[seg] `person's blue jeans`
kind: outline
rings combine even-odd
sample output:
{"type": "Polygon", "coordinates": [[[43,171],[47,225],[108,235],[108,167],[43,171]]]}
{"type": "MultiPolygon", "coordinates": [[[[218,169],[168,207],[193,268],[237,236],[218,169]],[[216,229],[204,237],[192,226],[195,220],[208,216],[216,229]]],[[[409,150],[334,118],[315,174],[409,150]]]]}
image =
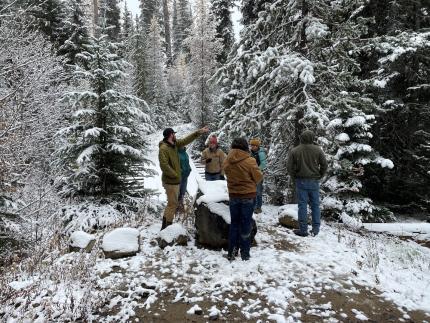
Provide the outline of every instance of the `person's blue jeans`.
{"type": "Polygon", "coordinates": [[[212,174],[212,173],[205,172],[205,180],[208,181],[212,181],[221,180],[221,173],[212,174]]]}
{"type": "Polygon", "coordinates": [[[179,190],[178,201],[181,202],[182,202],[186,192],[187,186],[187,184],[188,176],[184,177],[181,177],[180,189],[179,190]]]}
{"type": "Polygon", "coordinates": [[[312,230],[314,235],[318,234],[320,227],[320,216],[319,193],[319,181],[312,179],[304,179],[296,178],[296,190],[298,202],[298,215],[299,229],[302,234],[308,234],[307,213],[307,207],[308,203],[310,204],[312,213],[312,230]]]}
{"type": "Polygon", "coordinates": [[[251,198],[230,198],[229,204],[231,219],[229,234],[229,254],[232,254],[234,249],[240,247],[241,254],[241,258],[245,260],[249,259],[250,255],[250,249],[251,241],[250,241],[252,226],[252,218],[254,206],[255,199],[251,198]]]}
{"type": "Polygon", "coordinates": [[[257,185],[257,189],[256,194],[255,205],[254,209],[261,208],[263,203],[263,198],[262,200],[263,192],[263,181],[262,181],[258,184],[257,185]]]}

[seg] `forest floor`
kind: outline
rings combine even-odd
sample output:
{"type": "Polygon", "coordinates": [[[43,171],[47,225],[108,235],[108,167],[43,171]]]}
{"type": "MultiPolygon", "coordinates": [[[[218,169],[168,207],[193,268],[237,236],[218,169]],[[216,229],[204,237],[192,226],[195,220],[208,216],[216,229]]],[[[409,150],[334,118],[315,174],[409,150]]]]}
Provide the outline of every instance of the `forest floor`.
{"type": "MultiPolygon", "coordinates": [[[[105,258],[98,243],[91,253],[68,252],[67,246],[59,247],[43,258],[31,257],[15,265],[0,276],[0,321],[13,322],[53,322],[82,321],[105,322],[206,322],[212,320],[235,322],[351,322],[365,321],[376,322],[430,322],[430,250],[413,241],[375,232],[353,232],[338,224],[322,222],[320,235],[313,237],[297,237],[291,230],[279,225],[279,206],[264,205],[262,214],[255,216],[258,230],[249,261],[235,260],[230,262],[226,259],[224,250],[211,250],[195,245],[193,223],[187,223],[190,240],[187,246],[169,246],[161,250],[157,243],[161,224],[161,214],[165,201],[159,175],[148,179],[147,186],[160,190],[160,195],[149,202],[154,210],[136,221],[120,225],[140,229],[140,250],[136,256],[114,260],[105,258]]],[[[150,140],[153,146],[150,155],[155,170],[159,170],[156,155],[160,133],[150,140]]],[[[196,185],[191,182],[188,188],[191,195],[195,193],[196,185]]],[[[104,232],[98,232],[97,237],[100,242],[104,232]]],[[[193,164],[193,176],[199,177],[193,164]]],[[[184,127],[186,134],[190,129],[184,127]]]]}

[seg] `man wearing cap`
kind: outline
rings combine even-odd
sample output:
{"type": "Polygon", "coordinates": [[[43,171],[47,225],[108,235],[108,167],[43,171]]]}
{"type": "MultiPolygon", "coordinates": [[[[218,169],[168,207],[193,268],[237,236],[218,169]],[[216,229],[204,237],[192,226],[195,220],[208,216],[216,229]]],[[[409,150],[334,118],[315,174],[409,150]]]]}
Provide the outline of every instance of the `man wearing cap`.
{"type": "Polygon", "coordinates": [[[224,175],[223,167],[222,166],[227,155],[219,148],[217,138],[214,134],[209,139],[209,147],[203,150],[201,160],[205,167],[205,177],[206,181],[212,181],[219,180],[223,179],[224,175]]]}
{"type": "Polygon", "coordinates": [[[176,139],[175,132],[172,128],[166,128],[163,132],[163,139],[159,144],[159,162],[162,173],[162,183],[167,195],[167,205],[163,215],[162,226],[162,230],[169,225],[172,224],[178,205],[178,197],[181,180],[181,169],[178,149],[187,145],[204,133],[206,133],[210,130],[206,127],[204,127],[182,139],[176,139]]]}
{"type": "MultiPolygon", "coordinates": [[[[251,156],[255,158],[258,166],[262,172],[265,170],[266,166],[266,155],[264,150],[261,146],[261,142],[259,138],[254,138],[250,140],[251,156]]],[[[262,202],[263,188],[263,179],[257,186],[256,200],[255,204],[254,213],[258,214],[262,212],[262,206],[263,200],[262,202]]]]}

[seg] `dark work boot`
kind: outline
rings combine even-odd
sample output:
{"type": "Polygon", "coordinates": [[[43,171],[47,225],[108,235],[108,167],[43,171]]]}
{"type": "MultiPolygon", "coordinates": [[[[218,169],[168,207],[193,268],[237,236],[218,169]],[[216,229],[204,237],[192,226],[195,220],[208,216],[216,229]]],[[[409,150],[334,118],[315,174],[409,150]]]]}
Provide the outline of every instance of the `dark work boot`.
{"type": "Polygon", "coordinates": [[[165,217],[163,217],[162,220],[162,226],[160,231],[166,228],[167,224],[166,226],[166,222],[167,222],[165,217]]]}
{"type": "Polygon", "coordinates": [[[166,220],[166,227],[167,227],[173,224],[171,223],[173,222],[170,222],[166,220]]]}

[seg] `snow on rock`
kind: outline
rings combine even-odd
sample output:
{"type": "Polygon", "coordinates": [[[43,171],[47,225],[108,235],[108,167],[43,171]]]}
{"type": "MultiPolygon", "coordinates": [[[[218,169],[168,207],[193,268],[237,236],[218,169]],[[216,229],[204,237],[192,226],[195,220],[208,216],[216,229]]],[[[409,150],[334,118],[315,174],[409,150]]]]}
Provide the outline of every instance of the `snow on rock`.
{"type": "Polygon", "coordinates": [[[207,205],[210,211],[211,212],[218,215],[222,217],[227,224],[230,224],[231,222],[231,218],[229,206],[223,203],[211,202],[210,201],[207,205]]]}
{"type": "Polygon", "coordinates": [[[104,252],[106,258],[113,258],[113,259],[125,257],[132,256],[136,255],[139,250],[140,242],[140,233],[138,229],[132,228],[118,228],[104,235],[103,239],[102,248],[104,252]]]}
{"type": "Polygon", "coordinates": [[[209,319],[212,320],[217,320],[221,312],[217,309],[215,305],[213,305],[209,310],[209,319]]]}
{"type": "Polygon", "coordinates": [[[217,202],[228,201],[229,199],[228,191],[227,186],[227,181],[223,180],[215,181],[206,181],[200,178],[198,180],[198,187],[200,191],[204,194],[198,198],[196,202],[198,204],[204,203],[217,202]]]}
{"type": "Polygon", "coordinates": [[[349,228],[354,231],[358,230],[362,227],[362,223],[359,219],[349,216],[347,213],[343,212],[340,217],[343,223],[349,228]]]}
{"type": "Polygon", "coordinates": [[[203,312],[199,305],[197,304],[193,305],[187,312],[187,314],[194,315],[192,314],[201,315],[203,312]]]}
{"type": "Polygon", "coordinates": [[[96,238],[95,236],[87,233],[83,231],[76,231],[71,234],[69,242],[69,249],[71,252],[85,250],[85,252],[91,252],[91,251],[95,244],[96,238]]]}
{"type": "Polygon", "coordinates": [[[160,230],[158,242],[160,247],[164,248],[168,245],[178,244],[179,245],[187,245],[187,232],[183,226],[179,223],[175,223],[171,225],[170,225],[161,231],[160,230]]]}
{"type": "Polygon", "coordinates": [[[279,223],[284,226],[291,229],[295,229],[298,228],[298,205],[296,204],[289,204],[279,207],[278,214],[279,223]]]}

